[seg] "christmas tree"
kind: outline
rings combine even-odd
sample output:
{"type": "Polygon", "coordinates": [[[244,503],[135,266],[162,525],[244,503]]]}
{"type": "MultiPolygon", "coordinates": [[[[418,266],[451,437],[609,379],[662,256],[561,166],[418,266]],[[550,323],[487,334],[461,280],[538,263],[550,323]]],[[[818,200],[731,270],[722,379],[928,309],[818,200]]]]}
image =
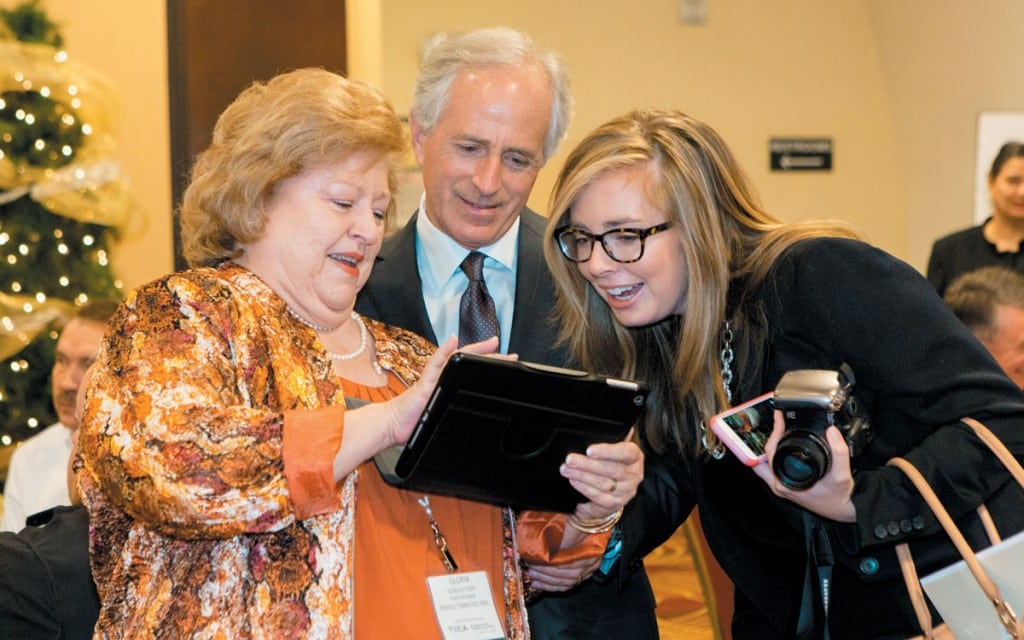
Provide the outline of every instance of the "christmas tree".
{"type": "Polygon", "coordinates": [[[110,249],[120,236],[140,223],[136,205],[116,163],[109,156],[113,149],[111,126],[113,111],[112,93],[99,75],[67,59],[59,29],[39,6],[39,0],[29,0],[10,10],[0,9],[0,264],[0,448],[8,447],[28,438],[55,421],[49,379],[58,332],[77,306],[94,297],[119,297],[121,285],[110,268],[110,249]]]}

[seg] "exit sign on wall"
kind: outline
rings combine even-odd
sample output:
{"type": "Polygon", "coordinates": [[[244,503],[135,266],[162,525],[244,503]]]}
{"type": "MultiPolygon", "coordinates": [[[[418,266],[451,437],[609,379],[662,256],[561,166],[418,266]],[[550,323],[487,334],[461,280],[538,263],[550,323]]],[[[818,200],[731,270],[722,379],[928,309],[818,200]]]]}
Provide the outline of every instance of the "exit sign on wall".
{"type": "Polygon", "coordinates": [[[772,171],[830,171],[832,167],[833,146],[831,138],[772,138],[770,142],[770,166],[772,171]]]}

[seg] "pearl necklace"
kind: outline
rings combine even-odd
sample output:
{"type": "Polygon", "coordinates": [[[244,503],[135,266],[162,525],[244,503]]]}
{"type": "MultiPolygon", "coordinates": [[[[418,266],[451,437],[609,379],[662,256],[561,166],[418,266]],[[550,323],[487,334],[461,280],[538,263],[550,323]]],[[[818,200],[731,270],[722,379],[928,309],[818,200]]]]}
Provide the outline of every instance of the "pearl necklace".
{"type": "Polygon", "coordinates": [[[288,313],[294,318],[306,326],[320,333],[328,333],[332,332],[341,326],[340,324],[333,327],[327,327],[320,325],[318,325],[306,319],[293,310],[290,306],[286,306],[288,313]]]}
{"type": "MultiPolygon", "coordinates": [[[[345,361],[352,360],[362,355],[366,350],[368,342],[368,330],[362,318],[353,310],[350,317],[358,325],[360,337],[360,345],[355,351],[345,354],[341,354],[329,351],[325,351],[330,359],[338,361],[345,361]]],[[[288,307],[288,312],[295,318],[305,325],[321,333],[328,333],[334,331],[342,325],[338,325],[332,328],[317,325],[307,320],[288,307]]],[[[374,370],[379,376],[383,371],[382,367],[374,357],[371,363],[374,370]]]]}
{"type": "Polygon", "coordinates": [[[362,319],[353,311],[351,315],[352,320],[355,321],[359,328],[360,338],[360,346],[354,351],[347,354],[341,354],[327,351],[327,355],[333,360],[342,361],[347,361],[356,358],[365,352],[368,341],[368,331],[362,319]]]}

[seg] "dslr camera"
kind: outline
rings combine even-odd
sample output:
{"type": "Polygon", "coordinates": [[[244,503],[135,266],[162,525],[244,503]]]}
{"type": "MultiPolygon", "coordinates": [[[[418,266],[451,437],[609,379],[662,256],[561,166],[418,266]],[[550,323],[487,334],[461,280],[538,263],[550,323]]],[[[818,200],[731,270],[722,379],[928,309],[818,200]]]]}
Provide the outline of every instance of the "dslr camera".
{"type": "Polygon", "coordinates": [[[774,391],[774,407],[782,411],[785,421],[785,430],[776,450],[772,464],[774,473],[785,486],[799,490],[808,489],[826,474],[831,464],[832,452],[824,434],[829,426],[836,426],[845,438],[851,457],[859,455],[871,441],[870,422],[862,413],[852,393],[855,381],[852,370],[844,363],[839,370],[794,370],[783,375],[774,391]]]}

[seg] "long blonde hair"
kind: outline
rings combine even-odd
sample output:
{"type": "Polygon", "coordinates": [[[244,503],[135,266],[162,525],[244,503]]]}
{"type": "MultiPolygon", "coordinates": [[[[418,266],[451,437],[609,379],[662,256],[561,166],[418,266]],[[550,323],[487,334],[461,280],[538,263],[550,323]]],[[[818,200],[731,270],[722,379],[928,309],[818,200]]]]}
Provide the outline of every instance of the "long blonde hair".
{"type": "Polygon", "coordinates": [[[742,310],[746,299],[753,297],[778,257],[792,244],[804,238],[823,236],[857,237],[847,225],[832,221],[785,224],[763,210],[750,183],[721,137],[709,126],[677,111],[646,110],[630,112],[595,129],[571,151],[556,181],[551,200],[545,256],[556,285],[560,336],[581,368],[646,380],[653,390],[642,424],[646,442],[660,452],[672,441],[680,451],[696,451],[699,438],[693,425],[728,406],[721,374],[721,336],[728,312],[730,322],[748,339],[758,320],[742,310]],[[587,185],[604,173],[642,166],[649,172],[648,198],[666,212],[677,234],[687,267],[687,282],[678,283],[687,296],[684,315],[639,328],[623,327],[573,264],[561,255],[553,231],[569,222],[572,205],[587,185]],[[741,291],[729,292],[731,282],[745,282],[741,291]]]}

